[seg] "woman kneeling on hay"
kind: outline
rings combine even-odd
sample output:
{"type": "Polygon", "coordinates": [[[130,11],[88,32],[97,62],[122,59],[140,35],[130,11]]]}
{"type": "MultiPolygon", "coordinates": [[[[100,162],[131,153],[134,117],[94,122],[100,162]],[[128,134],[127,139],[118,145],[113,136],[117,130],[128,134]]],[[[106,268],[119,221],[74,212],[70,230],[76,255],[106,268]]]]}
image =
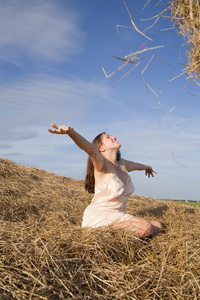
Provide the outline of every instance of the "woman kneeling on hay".
{"type": "Polygon", "coordinates": [[[82,227],[93,227],[110,226],[114,229],[122,228],[126,228],[131,231],[136,235],[140,237],[148,237],[161,232],[162,227],[159,221],[149,221],[143,218],[133,216],[126,213],[126,203],[129,196],[133,193],[134,189],[131,179],[128,173],[135,170],[145,170],[146,175],[154,177],[153,173],[157,173],[149,166],[122,159],[119,150],[121,145],[118,142],[115,137],[105,133],[101,133],[94,139],[92,143],[88,141],[69,126],[58,126],[54,124],[50,124],[54,129],[48,129],[49,132],[55,134],[68,134],[71,139],[76,143],[78,147],[85,151],[89,155],[88,159],[87,170],[85,181],[85,189],[90,193],[95,193],[90,205],[84,211],[82,227]]]}

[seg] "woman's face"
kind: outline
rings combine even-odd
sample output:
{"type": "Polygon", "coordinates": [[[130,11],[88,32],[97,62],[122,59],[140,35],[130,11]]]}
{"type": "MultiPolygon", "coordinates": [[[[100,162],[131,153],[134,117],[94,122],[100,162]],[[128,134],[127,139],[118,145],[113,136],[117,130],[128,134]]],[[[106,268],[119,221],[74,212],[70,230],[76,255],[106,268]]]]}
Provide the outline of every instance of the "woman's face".
{"type": "Polygon", "coordinates": [[[119,142],[117,141],[115,136],[112,136],[108,134],[104,133],[101,138],[102,142],[102,144],[100,148],[107,150],[110,150],[115,149],[119,150],[119,149],[121,146],[119,142]]]}

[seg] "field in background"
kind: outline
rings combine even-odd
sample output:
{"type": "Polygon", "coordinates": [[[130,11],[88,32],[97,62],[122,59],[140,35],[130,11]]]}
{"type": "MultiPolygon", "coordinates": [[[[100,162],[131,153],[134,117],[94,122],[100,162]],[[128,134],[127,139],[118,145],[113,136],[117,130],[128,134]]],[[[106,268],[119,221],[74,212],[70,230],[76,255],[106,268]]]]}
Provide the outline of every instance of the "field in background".
{"type": "Polygon", "coordinates": [[[181,300],[190,299],[200,299],[200,208],[188,207],[187,203],[159,200],[134,195],[129,198],[127,209],[128,213],[153,220],[157,219],[162,223],[165,229],[164,233],[150,239],[142,240],[125,230],[112,230],[108,228],[96,229],[81,229],[81,223],[83,211],[90,202],[92,196],[87,194],[84,190],[82,181],[57,175],[38,169],[22,166],[5,159],[0,159],[0,299],[44,299],[48,300],[67,299],[103,299],[177,299],[181,300]]]}
{"type": "Polygon", "coordinates": [[[173,200],[173,201],[177,202],[177,201],[181,204],[188,205],[189,206],[196,207],[200,208],[200,202],[194,201],[187,201],[173,200]]]}

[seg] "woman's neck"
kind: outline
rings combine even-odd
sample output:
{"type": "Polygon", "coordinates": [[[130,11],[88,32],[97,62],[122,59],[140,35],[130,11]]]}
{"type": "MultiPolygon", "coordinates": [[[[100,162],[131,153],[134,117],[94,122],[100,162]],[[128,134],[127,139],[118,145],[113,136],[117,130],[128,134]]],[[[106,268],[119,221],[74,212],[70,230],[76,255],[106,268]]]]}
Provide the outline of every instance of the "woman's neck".
{"type": "Polygon", "coordinates": [[[105,151],[107,152],[103,152],[102,155],[109,161],[113,164],[116,165],[118,165],[117,156],[117,151],[105,151]]]}

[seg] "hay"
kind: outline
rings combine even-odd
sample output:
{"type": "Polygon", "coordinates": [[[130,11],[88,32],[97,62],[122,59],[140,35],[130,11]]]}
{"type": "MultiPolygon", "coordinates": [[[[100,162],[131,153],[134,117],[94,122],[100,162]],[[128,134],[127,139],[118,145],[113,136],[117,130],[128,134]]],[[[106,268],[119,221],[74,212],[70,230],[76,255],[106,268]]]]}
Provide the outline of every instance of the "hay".
{"type": "Polygon", "coordinates": [[[186,70],[190,78],[200,78],[200,37],[199,33],[200,23],[200,0],[174,0],[169,2],[169,9],[171,14],[171,18],[175,24],[178,34],[181,34],[185,39],[185,44],[187,48],[187,54],[188,62],[186,66],[186,70]]]}
{"type": "MultiPolygon", "coordinates": [[[[167,82],[169,82],[176,79],[182,75],[187,74],[190,80],[193,79],[196,84],[200,85],[198,81],[196,80],[200,78],[200,37],[199,33],[200,23],[200,0],[172,0],[167,3],[166,9],[162,10],[160,14],[156,15],[151,18],[147,19],[140,19],[144,21],[156,19],[154,23],[148,27],[145,31],[154,26],[161,16],[170,20],[173,25],[171,28],[162,29],[161,31],[169,30],[176,28],[178,35],[182,35],[184,39],[184,44],[186,47],[187,64],[185,66],[184,72],[167,82]],[[167,14],[168,11],[169,17],[167,14]]],[[[150,1],[148,1],[143,8],[144,9],[150,1]]],[[[160,1],[155,5],[157,6],[161,1],[160,1]]]]}
{"type": "Polygon", "coordinates": [[[131,196],[128,204],[127,211],[135,215],[161,221],[165,228],[165,232],[151,239],[141,240],[124,230],[96,229],[84,229],[80,228],[83,211],[91,200],[91,196],[84,191],[82,181],[55,175],[39,169],[21,166],[5,159],[0,159],[0,179],[1,183],[0,220],[0,299],[47,299],[51,300],[62,299],[153,299],[200,299],[200,209],[187,207],[183,204],[137,196],[131,196]]]}
{"type": "MultiPolygon", "coordinates": [[[[167,3],[167,7],[158,14],[150,18],[146,19],[141,19],[141,21],[149,21],[155,19],[155,21],[143,31],[140,31],[137,27],[134,22],[131,14],[125,2],[124,1],[124,5],[129,15],[130,20],[133,27],[126,26],[122,25],[116,25],[117,32],[119,35],[119,28],[123,28],[130,29],[134,30],[140,34],[144,37],[152,41],[152,39],[143,33],[151,28],[158,22],[161,17],[171,20],[173,26],[168,28],[162,29],[158,32],[153,32],[156,34],[169,34],[167,33],[161,33],[161,32],[169,30],[176,28],[178,35],[182,35],[184,39],[184,44],[187,49],[186,53],[188,62],[184,67],[184,69],[180,74],[169,80],[165,83],[168,83],[176,79],[185,74],[187,74],[189,80],[193,79],[196,84],[200,87],[200,83],[196,80],[200,78],[200,37],[199,33],[200,23],[200,0],[172,0],[167,3]]],[[[120,70],[126,66],[130,62],[134,62],[133,59],[134,58],[140,59],[136,55],[143,53],[143,52],[163,47],[163,45],[161,46],[153,47],[144,49],[131,54],[119,59],[125,60],[125,63],[119,67],[108,76],[103,66],[102,69],[107,79],[114,75],[120,70]]],[[[123,79],[133,71],[134,67],[129,71],[116,82],[113,86],[114,87],[123,79]]],[[[148,89],[142,72],[142,78],[148,95],[148,89]]],[[[157,56],[158,60],[159,59],[171,67],[172,66],[164,60],[157,56]]],[[[150,0],[148,0],[143,7],[143,10],[149,4],[150,0]]],[[[155,7],[160,4],[161,0],[156,3],[155,7]]]]}

